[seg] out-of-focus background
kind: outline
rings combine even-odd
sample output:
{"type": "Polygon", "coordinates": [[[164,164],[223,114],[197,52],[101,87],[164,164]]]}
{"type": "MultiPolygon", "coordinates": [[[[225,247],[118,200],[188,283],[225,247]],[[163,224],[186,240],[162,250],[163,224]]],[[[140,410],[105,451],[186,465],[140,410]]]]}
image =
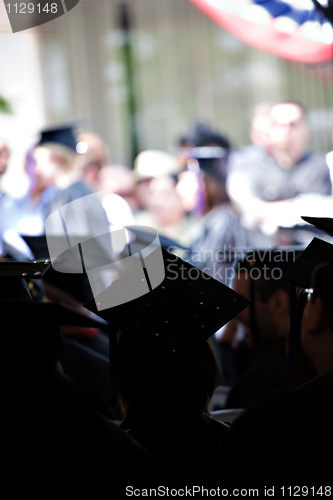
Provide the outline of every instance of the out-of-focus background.
{"type": "Polygon", "coordinates": [[[331,129],[333,121],[333,61],[312,64],[292,61],[258,49],[243,42],[210,18],[190,0],[82,0],[70,12],[44,25],[12,34],[4,4],[0,2],[0,51],[1,57],[0,94],[11,105],[12,114],[0,113],[0,136],[8,142],[12,151],[9,168],[1,183],[9,191],[20,191],[17,173],[22,167],[22,158],[41,128],[70,122],[82,129],[92,130],[102,137],[108,146],[112,161],[131,166],[137,153],[145,149],[171,150],[175,145],[179,135],[194,119],[202,119],[226,133],[236,148],[249,143],[249,120],[254,107],[258,102],[288,97],[300,99],[308,109],[312,128],[311,147],[316,150],[326,152],[332,149],[331,129]]]}

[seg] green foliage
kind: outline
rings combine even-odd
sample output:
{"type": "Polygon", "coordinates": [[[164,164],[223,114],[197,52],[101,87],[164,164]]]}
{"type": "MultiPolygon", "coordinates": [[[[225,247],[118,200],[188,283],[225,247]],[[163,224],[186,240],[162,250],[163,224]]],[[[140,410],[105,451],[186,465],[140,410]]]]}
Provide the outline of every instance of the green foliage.
{"type": "Polygon", "coordinates": [[[12,113],[12,109],[10,104],[5,98],[0,95],[0,113],[9,114],[11,114],[12,113]]]}

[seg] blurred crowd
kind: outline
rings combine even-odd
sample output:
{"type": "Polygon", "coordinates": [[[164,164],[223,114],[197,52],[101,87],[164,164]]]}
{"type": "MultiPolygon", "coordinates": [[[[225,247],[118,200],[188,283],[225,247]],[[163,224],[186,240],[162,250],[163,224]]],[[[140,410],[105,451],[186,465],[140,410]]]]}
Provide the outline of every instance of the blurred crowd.
{"type": "MultiPolygon", "coordinates": [[[[0,190],[0,305],[3,328],[2,343],[4,377],[11,381],[4,392],[6,440],[4,450],[11,470],[19,454],[19,470],[32,485],[34,464],[29,462],[29,450],[35,445],[42,474],[57,487],[60,468],[75,492],[79,481],[83,492],[113,487],[117,499],[127,485],[157,485],[170,480],[176,488],[197,481],[216,487],[221,483],[236,486],[240,484],[280,484],[279,467],[283,469],[281,486],[292,485],[294,460],[300,464],[303,472],[294,478],[314,487],[318,476],[324,488],[329,472],[321,447],[324,439],[332,441],[330,397],[333,387],[332,275],[333,151],[319,152],[310,149],[311,124],[304,104],[288,99],[277,102],[261,102],[254,108],[249,124],[249,144],[237,148],[229,133],[198,119],[176,137],[173,149],[145,149],[138,154],[132,166],[115,163],[109,145],[94,131],[76,131],[71,125],[44,129],[26,153],[23,174],[28,181],[25,194],[18,196],[0,190]],[[100,310],[98,306],[124,266],[124,284],[132,283],[125,269],[135,273],[135,301],[100,310]],[[157,234],[165,264],[165,277],[153,285],[149,271],[153,253],[152,234],[157,234]],[[143,267],[130,269],[131,243],[138,248],[143,267]],[[185,269],[186,279],[173,280],[165,263],[169,260],[178,272],[185,269]],[[100,259],[98,269],[81,256],[89,251],[100,259]],[[220,416],[230,409],[240,413],[234,422],[220,416]],[[53,256],[46,236],[55,238],[57,254],[53,256]],[[48,304],[60,306],[54,314],[42,308],[48,304]],[[319,469],[314,473],[312,462],[318,459],[319,469]],[[59,447],[60,458],[55,459],[54,449],[59,447]],[[122,234],[130,234],[133,240],[124,240],[122,234]],[[115,265],[108,271],[109,256],[115,265]],[[93,243],[98,237],[101,248],[93,243]]],[[[0,178],[15,169],[7,142],[0,141],[0,178]]],[[[330,131],[333,145],[333,124],[330,131]]]]}
{"type": "MultiPolygon", "coordinates": [[[[25,244],[19,242],[19,234],[40,234],[44,231],[43,224],[52,206],[52,198],[63,189],[79,182],[92,192],[103,192],[103,205],[111,225],[124,226],[134,224],[153,227],[163,236],[170,238],[175,244],[188,250],[190,258],[207,272],[217,276],[220,271],[216,261],[218,251],[237,247],[304,244],[310,241],[313,229],[301,219],[300,214],[323,216],[330,214],[332,189],[330,152],[322,153],[310,151],[309,144],[311,129],[306,109],[301,103],[288,100],[274,103],[262,102],[254,109],[249,125],[249,145],[235,148],[227,133],[199,120],[189,125],[187,129],[176,138],[173,151],[152,149],[139,152],[133,166],[114,164],[107,144],[96,133],[88,131],[77,133],[71,130],[55,131],[46,148],[39,144],[32,145],[26,156],[24,175],[28,177],[30,187],[21,199],[2,192],[1,210],[3,214],[1,234],[4,241],[23,251],[25,244]],[[66,134],[77,135],[71,138],[72,144],[67,143],[66,134]]],[[[3,140],[1,146],[1,177],[16,166],[10,164],[10,151],[3,140]]]]}

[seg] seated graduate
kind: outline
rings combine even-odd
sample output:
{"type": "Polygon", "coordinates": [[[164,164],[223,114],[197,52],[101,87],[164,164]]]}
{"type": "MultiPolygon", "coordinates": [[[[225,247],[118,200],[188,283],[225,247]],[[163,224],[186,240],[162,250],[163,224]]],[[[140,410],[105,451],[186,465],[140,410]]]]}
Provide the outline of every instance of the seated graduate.
{"type": "MultiPolygon", "coordinates": [[[[228,426],[210,417],[208,408],[210,399],[220,379],[219,365],[210,343],[210,337],[223,325],[247,305],[249,301],[226,286],[165,249],[161,249],[163,260],[163,273],[157,286],[133,300],[113,306],[112,298],[116,300],[125,290],[115,282],[107,290],[85,306],[108,321],[117,336],[118,384],[119,403],[122,413],[121,426],[150,452],[160,466],[155,479],[167,479],[170,486],[190,481],[206,478],[228,426]]],[[[150,276],[148,267],[146,276],[150,276]]]]}
{"type": "MultiPolygon", "coordinates": [[[[63,324],[60,318],[56,319],[62,337],[61,350],[59,354],[63,372],[75,383],[77,388],[91,405],[109,418],[117,418],[117,413],[114,407],[114,398],[113,383],[109,363],[109,349],[107,348],[104,355],[89,341],[90,335],[95,339],[102,335],[107,339],[109,338],[107,323],[101,320],[82,307],[82,311],[66,304],[68,310],[76,313],[76,322],[67,323],[63,324]]],[[[38,304],[46,304],[43,310],[55,310],[58,305],[63,306],[64,304],[48,301],[43,291],[43,279],[52,265],[47,261],[15,261],[1,260],[0,265],[0,303],[5,303],[9,301],[21,304],[23,302],[38,304]]],[[[16,313],[21,314],[22,305],[16,313]]],[[[13,318],[16,312],[12,312],[13,318]]]]}
{"type": "MultiPolygon", "coordinates": [[[[14,251],[13,259],[20,260],[49,258],[48,248],[45,242],[46,252],[42,256],[36,253],[37,244],[32,248],[25,238],[30,236],[30,241],[35,237],[38,243],[38,235],[43,239],[47,231],[49,236],[62,236],[70,245],[76,236],[84,239],[109,232],[109,225],[106,213],[99,198],[84,181],[78,162],[80,156],[76,149],[77,141],[73,125],[69,125],[42,130],[36,144],[27,152],[26,163],[26,168],[29,173],[30,184],[27,193],[20,198],[6,197],[6,203],[2,204],[2,227],[4,243],[14,251]]],[[[44,288],[50,299],[68,303],[73,307],[73,299],[77,299],[82,303],[92,297],[89,282],[80,275],[71,274],[70,287],[67,281],[66,295],[59,292],[63,290],[64,280],[63,276],[48,272],[44,288]],[[56,279],[61,279],[60,284],[56,279]]]]}
{"type": "MultiPolygon", "coordinates": [[[[16,260],[37,259],[50,259],[50,240],[46,241],[46,236],[56,238],[62,251],[75,247],[75,243],[91,238],[97,235],[109,233],[109,225],[106,213],[99,197],[84,180],[79,160],[81,155],[77,152],[77,140],[74,126],[70,124],[42,130],[36,144],[29,153],[29,160],[28,164],[31,181],[30,191],[21,200],[12,200],[3,214],[10,234],[14,232],[16,236],[11,243],[19,250],[26,247],[28,251],[17,257],[16,260]]],[[[43,276],[43,298],[55,302],[64,304],[82,311],[82,303],[94,297],[86,273],[70,269],[66,273],[56,272],[52,260],[52,265],[43,276]]],[[[104,365],[109,352],[108,337],[103,331],[99,332],[73,328],[67,331],[68,347],[72,349],[71,340],[77,342],[96,352],[104,365]]],[[[67,255],[66,260],[69,265],[71,256],[67,255]]]]}
{"type": "Polygon", "coordinates": [[[298,340],[314,370],[315,376],[306,382],[291,390],[277,391],[254,402],[234,421],[225,437],[223,448],[230,461],[226,464],[221,454],[220,461],[223,474],[228,468],[230,483],[247,486],[261,486],[266,485],[278,487],[280,494],[286,486],[299,485],[311,494],[331,494],[331,468],[327,453],[333,443],[332,420],[333,358],[333,323],[332,312],[333,246],[326,241],[315,238],[284,275],[295,283],[299,294],[303,294],[306,299],[303,305],[299,331],[292,328],[289,341],[289,347],[292,353],[298,340]],[[252,457],[255,449],[255,461],[252,457]]]}
{"type": "Polygon", "coordinates": [[[232,346],[221,337],[220,342],[216,342],[216,349],[220,351],[222,367],[225,359],[229,360],[230,369],[229,378],[231,388],[227,397],[225,408],[246,408],[253,399],[266,392],[277,389],[288,388],[292,382],[290,375],[289,357],[287,350],[287,341],[290,325],[290,282],[283,278],[283,271],[294,262],[300,252],[293,248],[287,249],[276,249],[248,250],[236,263],[234,270],[233,289],[250,298],[251,302],[250,307],[242,311],[233,321],[239,323],[244,329],[243,339],[236,346],[232,346]]]}
{"type": "MultiPolygon", "coordinates": [[[[132,484],[147,481],[144,470],[151,471],[148,452],[95,408],[73,381],[63,371],[61,361],[62,342],[63,338],[59,328],[63,325],[90,325],[88,318],[59,304],[37,303],[30,299],[22,279],[13,272],[13,267],[8,271],[7,263],[0,263],[3,276],[3,265],[7,270],[6,278],[14,283],[17,293],[0,299],[1,327],[0,346],[2,383],[1,387],[2,407],[1,415],[2,421],[1,450],[5,460],[2,467],[2,486],[20,495],[30,494],[48,496],[53,493],[60,494],[66,491],[72,494],[93,493],[99,497],[107,489],[113,498],[119,498],[130,478],[132,484]],[[127,470],[133,471],[129,479],[127,470]],[[24,300],[20,288],[26,296],[24,300]]],[[[27,268],[31,268],[35,263],[28,263],[27,268]]],[[[22,263],[14,263],[17,268],[22,263]]]]}
{"type": "MultiPolygon", "coordinates": [[[[192,240],[191,249],[189,257],[192,262],[204,271],[230,287],[228,271],[229,265],[220,257],[223,251],[228,250],[251,247],[252,241],[250,232],[242,225],[239,215],[234,208],[226,189],[229,150],[220,148],[215,152],[216,148],[203,147],[199,149],[199,153],[194,152],[192,162],[197,164],[197,174],[200,178],[202,193],[202,214],[196,225],[192,240]]],[[[187,174],[194,173],[190,170],[187,174]]]]}

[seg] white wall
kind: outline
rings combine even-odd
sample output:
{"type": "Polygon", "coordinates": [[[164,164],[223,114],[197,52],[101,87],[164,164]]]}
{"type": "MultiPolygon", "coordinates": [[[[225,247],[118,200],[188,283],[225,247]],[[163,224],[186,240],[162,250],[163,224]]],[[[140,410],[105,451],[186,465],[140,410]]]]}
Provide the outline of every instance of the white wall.
{"type": "Polygon", "coordinates": [[[18,33],[12,33],[7,14],[3,2],[0,2],[0,61],[1,65],[0,78],[0,95],[9,101],[13,111],[11,115],[0,114],[0,137],[7,141],[12,153],[10,162],[7,172],[1,180],[1,187],[12,194],[18,195],[26,188],[26,180],[23,170],[24,155],[33,142],[39,130],[44,125],[43,99],[42,95],[41,74],[38,55],[38,31],[28,30],[18,33]]]}

